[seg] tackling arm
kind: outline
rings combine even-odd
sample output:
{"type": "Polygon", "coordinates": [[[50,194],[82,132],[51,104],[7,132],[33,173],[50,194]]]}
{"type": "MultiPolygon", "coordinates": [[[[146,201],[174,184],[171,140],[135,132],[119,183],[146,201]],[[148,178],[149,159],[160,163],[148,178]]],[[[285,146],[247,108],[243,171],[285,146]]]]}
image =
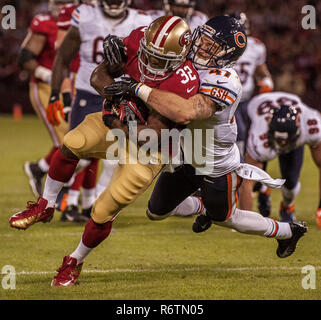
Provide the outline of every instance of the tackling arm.
{"type": "Polygon", "coordinates": [[[152,89],[150,93],[146,102],[150,107],[158,112],[165,117],[176,123],[185,125],[194,120],[200,120],[208,118],[212,116],[220,107],[213,101],[205,96],[201,94],[197,94],[187,100],[173,93],[157,89],[152,89]]]}
{"type": "MultiPolygon", "coordinates": [[[[239,206],[241,210],[245,210],[252,211],[253,204],[253,200],[252,195],[253,188],[256,182],[253,180],[248,180],[244,179],[240,188],[239,195],[239,206]]],[[[264,168],[262,163],[255,160],[246,152],[245,157],[245,162],[260,168],[260,169],[264,168]]]]}

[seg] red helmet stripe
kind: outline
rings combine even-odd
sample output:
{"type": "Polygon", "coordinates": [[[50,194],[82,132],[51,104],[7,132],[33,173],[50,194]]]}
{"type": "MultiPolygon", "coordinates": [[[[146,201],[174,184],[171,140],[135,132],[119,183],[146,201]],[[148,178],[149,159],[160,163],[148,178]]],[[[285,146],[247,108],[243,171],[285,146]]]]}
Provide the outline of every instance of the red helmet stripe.
{"type": "Polygon", "coordinates": [[[152,41],[152,42],[154,45],[159,34],[164,26],[172,17],[173,16],[170,16],[166,18],[160,26],[157,31],[152,41]]]}
{"type": "Polygon", "coordinates": [[[156,33],[152,42],[154,44],[159,47],[164,44],[165,41],[170,32],[175,26],[177,24],[181,21],[181,18],[175,16],[171,16],[167,18],[166,18],[162,24],[158,29],[156,33]]]}

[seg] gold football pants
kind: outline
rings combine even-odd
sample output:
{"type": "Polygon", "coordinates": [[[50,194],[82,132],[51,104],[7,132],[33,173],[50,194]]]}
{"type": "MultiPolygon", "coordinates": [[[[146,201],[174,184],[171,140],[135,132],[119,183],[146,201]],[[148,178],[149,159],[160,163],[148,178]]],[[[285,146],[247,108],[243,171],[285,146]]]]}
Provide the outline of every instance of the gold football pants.
{"type": "MultiPolygon", "coordinates": [[[[136,200],[139,196],[145,192],[162,169],[163,165],[161,165],[160,160],[155,164],[150,163],[144,164],[138,161],[134,164],[128,164],[129,154],[129,147],[127,142],[124,147],[127,161],[123,164],[119,163],[114,170],[110,183],[106,189],[99,197],[94,204],[92,212],[92,219],[97,223],[104,223],[112,220],[119,211],[136,200]]],[[[109,141],[105,140],[108,133],[111,133],[110,129],[105,126],[102,120],[102,112],[87,115],[83,122],[74,129],[69,132],[64,138],[64,145],[79,158],[100,158],[105,159],[109,157],[106,155],[107,149],[117,140],[109,141]]],[[[160,159],[160,154],[157,154],[157,158],[160,159]]]]}
{"type": "Polygon", "coordinates": [[[38,82],[36,83],[30,82],[29,91],[30,100],[33,107],[35,111],[39,117],[44,123],[50,135],[55,146],[57,147],[61,146],[63,139],[64,135],[68,132],[69,126],[67,122],[59,116],[61,120],[59,126],[54,126],[50,124],[46,117],[46,109],[48,105],[51,92],[51,88],[49,84],[42,82],[38,82]]]}

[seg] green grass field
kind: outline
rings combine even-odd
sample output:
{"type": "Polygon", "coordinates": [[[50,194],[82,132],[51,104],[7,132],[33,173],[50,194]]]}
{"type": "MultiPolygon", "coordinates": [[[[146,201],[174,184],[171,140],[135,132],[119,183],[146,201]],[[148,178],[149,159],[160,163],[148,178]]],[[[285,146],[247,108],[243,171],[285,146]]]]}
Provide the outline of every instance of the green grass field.
{"type": "MultiPolygon", "coordinates": [[[[112,235],[89,255],[84,265],[79,286],[64,288],[51,288],[50,282],[61,262],[64,255],[71,253],[78,244],[85,225],[59,221],[60,212],[56,212],[54,219],[48,224],[36,224],[25,232],[10,228],[8,222],[10,216],[15,212],[25,207],[27,200],[35,200],[29,188],[22,166],[25,160],[37,160],[50,150],[51,142],[45,129],[40,120],[32,116],[25,117],[20,121],[15,121],[10,117],[1,116],[0,121],[0,178],[0,271],[4,265],[13,265],[16,271],[16,290],[5,290],[0,286],[0,300],[25,299],[83,299],[134,300],[139,299],[161,300],[165,299],[176,300],[252,299],[293,300],[313,300],[321,298],[321,275],[320,246],[321,232],[316,225],[314,215],[319,200],[318,171],[311,160],[310,151],[306,149],[305,160],[301,175],[302,190],[296,201],[297,219],[307,221],[309,230],[306,236],[301,239],[295,253],[287,259],[279,259],[275,253],[277,246],[276,240],[240,234],[218,226],[214,226],[204,234],[194,234],[191,229],[193,218],[172,218],[154,223],[146,218],[145,210],[150,190],[134,204],[123,211],[114,224],[112,235]],[[303,277],[302,266],[313,265],[316,271],[316,289],[303,289],[302,284],[303,277]]],[[[272,191],[273,207],[273,217],[278,218],[280,191],[272,191]]],[[[269,164],[268,172],[274,177],[279,177],[277,162],[269,164]]]]}

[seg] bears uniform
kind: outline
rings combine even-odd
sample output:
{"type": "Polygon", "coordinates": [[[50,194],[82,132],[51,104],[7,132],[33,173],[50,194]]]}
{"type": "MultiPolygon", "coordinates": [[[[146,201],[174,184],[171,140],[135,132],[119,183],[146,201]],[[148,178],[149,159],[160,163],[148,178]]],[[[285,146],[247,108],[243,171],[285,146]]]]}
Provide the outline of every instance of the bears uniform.
{"type": "MultiPolygon", "coordinates": [[[[30,86],[30,99],[33,106],[38,115],[44,122],[56,147],[61,145],[63,137],[68,129],[68,125],[66,121],[62,120],[58,126],[52,126],[48,121],[46,117],[46,109],[49,99],[51,90],[50,85],[34,77],[31,77],[30,86]]],[[[58,29],[56,20],[50,14],[41,14],[34,17],[30,26],[30,30],[32,33],[44,35],[46,38],[46,43],[41,53],[36,59],[39,65],[51,70],[56,53],[55,43],[56,41],[58,29]]]]}
{"type": "Polygon", "coordinates": [[[248,138],[247,151],[252,158],[260,162],[270,161],[278,156],[277,152],[269,147],[267,138],[268,126],[268,122],[271,116],[269,113],[271,108],[278,105],[281,100],[283,104],[295,106],[299,112],[300,118],[300,135],[296,142],[295,149],[307,144],[311,146],[318,145],[321,141],[321,114],[317,111],[306,106],[297,95],[281,92],[272,92],[259,95],[252,99],[249,104],[249,116],[251,120],[251,125],[248,138]]]}
{"type": "MultiPolygon", "coordinates": [[[[120,209],[136,200],[148,187],[163,167],[161,163],[144,165],[140,162],[136,164],[119,164],[116,168],[108,188],[104,191],[96,201],[92,213],[92,217],[96,223],[104,223],[110,220],[120,209]]],[[[77,157],[82,158],[95,157],[106,158],[106,151],[113,142],[106,141],[106,136],[110,131],[101,120],[102,112],[89,114],[85,119],[76,129],[71,131],[65,136],[64,145],[74,153],[77,157]]],[[[187,60],[170,77],[163,81],[146,81],[149,86],[174,92],[187,99],[197,93],[199,86],[199,77],[191,62],[187,60]],[[193,81],[186,83],[184,75],[180,70],[185,68],[189,68],[193,81]],[[189,90],[192,86],[193,90],[189,90]]],[[[137,81],[141,80],[141,74],[139,70],[137,52],[139,47],[139,43],[144,34],[144,28],[140,28],[135,30],[126,38],[123,41],[126,46],[128,58],[124,72],[137,81]]]]}
{"type": "Polygon", "coordinates": [[[211,117],[205,120],[196,120],[190,123],[187,127],[192,130],[199,129],[205,130],[212,129],[214,134],[210,143],[205,145],[206,141],[203,141],[203,149],[209,157],[205,160],[211,168],[207,168],[207,175],[214,177],[221,176],[238,168],[240,161],[239,152],[236,144],[237,128],[234,116],[235,111],[242,95],[242,88],[240,80],[236,72],[230,68],[225,69],[199,70],[200,83],[200,92],[221,106],[223,110],[217,112],[211,117]]]}
{"type": "Polygon", "coordinates": [[[254,75],[257,67],[265,63],[266,61],[266,49],[265,45],[261,41],[256,38],[252,37],[248,37],[247,47],[244,53],[236,63],[234,67],[238,74],[240,78],[242,84],[243,90],[242,97],[240,102],[248,101],[253,95],[255,87],[255,80],[254,75]]]}
{"type": "Polygon", "coordinates": [[[281,92],[274,92],[259,95],[253,98],[249,104],[249,115],[251,122],[247,144],[247,152],[256,162],[266,162],[278,157],[282,178],[286,180],[282,189],[283,201],[281,202],[280,215],[283,221],[292,221],[295,213],[294,206],[294,200],[300,190],[300,185],[299,178],[304,159],[304,145],[308,145],[313,148],[321,143],[321,114],[316,110],[310,108],[303,103],[297,95],[281,92]],[[270,147],[268,139],[269,122],[272,118],[270,111],[273,107],[280,105],[285,105],[294,106],[298,113],[299,123],[299,135],[294,144],[282,153],[270,147]]]}

